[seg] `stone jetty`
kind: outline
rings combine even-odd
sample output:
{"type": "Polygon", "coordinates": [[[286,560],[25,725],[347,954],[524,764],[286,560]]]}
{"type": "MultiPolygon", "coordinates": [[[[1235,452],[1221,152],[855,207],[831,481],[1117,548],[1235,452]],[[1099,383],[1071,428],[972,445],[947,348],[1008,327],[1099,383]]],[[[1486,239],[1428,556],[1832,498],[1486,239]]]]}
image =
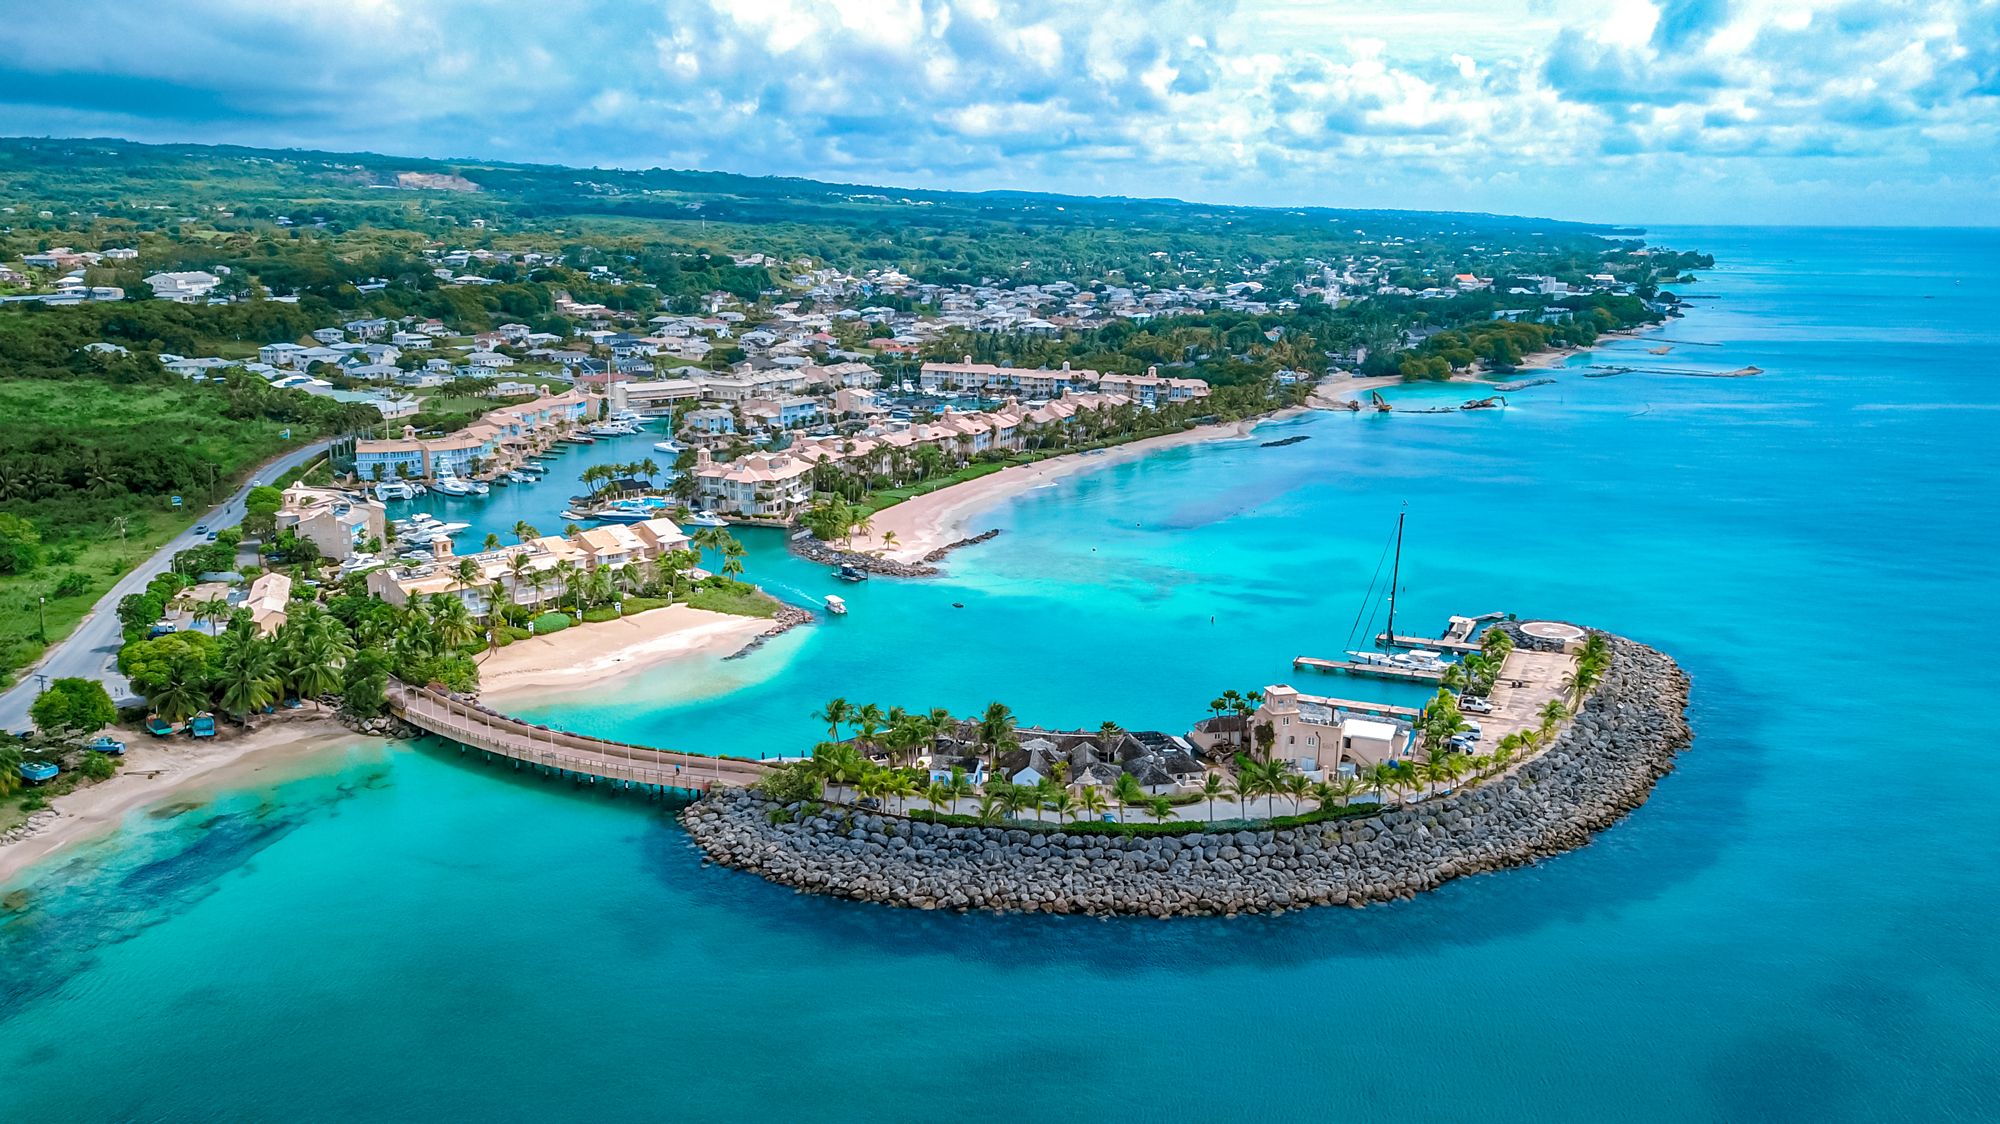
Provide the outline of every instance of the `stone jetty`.
{"type": "Polygon", "coordinates": [[[1457,877],[1511,868],[1579,847],[1642,803],[1692,738],[1684,717],[1689,681],[1669,656],[1614,636],[1612,664],[1586,704],[1548,746],[1501,775],[1447,795],[1354,818],[1282,829],[1201,831],[1187,834],[1114,836],[1012,827],[947,826],[827,804],[807,816],[797,804],[782,810],[750,791],[719,791],[690,806],[681,816],[693,840],[712,861],[806,891],[912,908],[1167,916],[1271,912],[1313,905],[1357,906],[1409,897],[1457,877]]]}
{"type": "Polygon", "coordinates": [[[920,563],[906,563],[859,552],[841,549],[809,535],[800,535],[789,540],[788,545],[793,554],[806,560],[834,566],[848,566],[865,573],[898,577],[926,577],[938,575],[939,570],[932,564],[941,561],[952,552],[963,547],[988,541],[1000,534],[1000,529],[994,528],[978,534],[952,542],[926,553],[920,563]]]}

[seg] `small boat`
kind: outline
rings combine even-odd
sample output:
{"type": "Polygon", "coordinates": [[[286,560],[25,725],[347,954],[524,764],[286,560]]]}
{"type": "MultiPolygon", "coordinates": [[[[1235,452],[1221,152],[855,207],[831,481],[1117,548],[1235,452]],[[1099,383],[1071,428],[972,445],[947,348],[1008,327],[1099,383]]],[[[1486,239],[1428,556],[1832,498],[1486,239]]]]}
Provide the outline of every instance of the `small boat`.
{"type": "Polygon", "coordinates": [[[91,750],[114,756],[123,756],[126,751],[126,743],[109,736],[100,736],[91,742],[87,748],[91,750]]]}
{"type": "Polygon", "coordinates": [[[682,521],[684,525],[707,527],[726,527],[728,522],[711,511],[700,511],[692,514],[687,519],[682,521]]]}
{"type": "Polygon", "coordinates": [[[590,518],[590,516],[572,509],[565,509],[559,513],[559,517],[567,521],[575,522],[590,518]]]}
{"type": "Polygon", "coordinates": [[[858,582],[866,580],[868,575],[863,571],[851,565],[844,564],[837,567],[834,572],[834,576],[843,581],[850,582],[858,582]]]}
{"type": "Polygon", "coordinates": [[[22,761],[18,767],[20,775],[25,782],[33,784],[43,783],[57,776],[61,770],[54,764],[44,761],[22,761]]]}
{"type": "Polygon", "coordinates": [[[471,485],[454,477],[444,477],[437,480],[435,484],[435,490],[441,494],[453,496],[464,496],[472,494],[473,490],[471,485]]]}
{"type": "Polygon", "coordinates": [[[672,440],[668,440],[653,443],[652,448],[657,451],[670,454],[677,454],[683,451],[681,446],[672,440]]]}
{"type": "Polygon", "coordinates": [[[176,732],[173,724],[156,714],[147,716],[145,727],[146,731],[150,736],[161,737],[168,736],[176,732]]]}
{"type": "Polygon", "coordinates": [[[490,487],[487,483],[479,481],[472,481],[468,485],[474,495],[483,496],[490,494],[490,487]]]}
{"type": "Polygon", "coordinates": [[[505,474],[504,479],[511,483],[531,483],[535,478],[522,470],[513,470],[505,474]]]}
{"type": "Polygon", "coordinates": [[[408,483],[399,481],[383,481],[374,485],[374,493],[377,499],[387,502],[413,499],[418,493],[414,486],[408,483]]]}
{"type": "Polygon", "coordinates": [[[825,607],[830,614],[838,616],[847,614],[848,610],[844,599],[836,595],[828,595],[825,599],[825,607]]]}
{"type": "Polygon", "coordinates": [[[203,712],[193,717],[188,726],[188,731],[194,738],[212,738],[216,736],[217,731],[215,719],[211,713],[203,712]]]}

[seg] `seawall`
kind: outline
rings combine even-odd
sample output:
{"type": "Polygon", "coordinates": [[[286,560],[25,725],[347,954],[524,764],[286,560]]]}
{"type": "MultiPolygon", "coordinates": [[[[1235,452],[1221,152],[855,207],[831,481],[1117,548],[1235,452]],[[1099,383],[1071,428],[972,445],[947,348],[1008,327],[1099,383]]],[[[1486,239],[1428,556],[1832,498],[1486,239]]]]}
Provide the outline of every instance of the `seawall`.
{"type": "Polygon", "coordinates": [[[1689,681],[1669,656],[1614,636],[1612,664],[1582,710],[1548,747],[1502,775],[1454,793],[1359,818],[1281,829],[1218,831],[1168,836],[1111,836],[927,823],[830,806],[797,822],[751,791],[715,792],[684,811],[681,819],[709,860],[803,890],[905,907],[1156,916],[1234,914],[1323,905],[1358,906],[1412,896],[1460,876],[1511,868],[1576,848],[1644,802],[1692,738],[1684,717],[1689,681]]]}

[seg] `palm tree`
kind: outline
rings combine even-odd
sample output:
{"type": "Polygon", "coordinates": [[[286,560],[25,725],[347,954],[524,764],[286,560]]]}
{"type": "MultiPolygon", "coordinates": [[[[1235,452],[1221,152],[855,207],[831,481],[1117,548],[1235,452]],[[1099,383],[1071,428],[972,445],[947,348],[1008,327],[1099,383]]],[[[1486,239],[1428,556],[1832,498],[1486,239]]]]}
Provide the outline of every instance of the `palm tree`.
{"type": "Polygon", "coordinates": [[[469,609],[461,599],[440,594],[432,597],[430,620],[440,644],[449,649],[460,649],[478,639],[478,627],[469,609]]]}
{"type": "Polygon", "coordinates": [[[747,552],[745,547],[737,540],[732,537],[723,545],[723,561],[720,572],[725,576],[739,581],[745,569],[742,559],[747,552]]]}
{"type": "Polygon", "coordinates": [[[484,538],[483,548],[486,552],[490,552],[498,550],[502,544],[498,534],[496,533],[488,533],[484,538]]]}
{"type": "Polygon", "coordinates": [[[1265,784],[1266,778],[1263,769],[1246,756],[1239,754],[1236,759],[1237,774],[1231,787],[1231,794],[1238,802],[1244,819],[1255,818],[1252,806],[1256,798],[1268,791],[1265,784]]]}
{"type": "Polygon", "coordinates": [[[1114,787],[1113,794],[1117,799],[1119,807],[1119,822],[1123,823],[1126,806],[1142,803],[1146,800],[1146,793],[1131,773],[1127,772],[1119,775],[1114,787]]]}
{"type": "Polygon", "coordinates": [[[933,812],[941,812],[944,807],[952,803],[952,798],[943,785],[937,781],[933,781],[921,792],[924,798],[931,806],[933,812]]]}
{"type": "Polygon", "coordinates": [[[277,669],[276,657],[270,643],[258,637],[231,645],[224,654],[219,679],[221,687],[220,704],[241,722],[253,711],[259,710],[276,700],[282,685],[277,669]]]}
{"type": "Polygon", "coordinates": [[[559,560],[551,570],[561,591],[558,598],[559,606],[563,598],[568,598],[574,607],[580,609],[579,597],[581,593],[577,579],[581,573],[580,568],[568,558],[559,560]]]}
{"type": "Polygon", "coordinates": [[[185,655],[170,664],[167,677],[159,692],[149,700],[150,707],[171,723],[183,722],[204,708],[208,701],[208,692],[199,659],[191,655],[185,655]]]}
{"type": "Polygon", "coordinates": [[[883,550],[893,550],[898,544],[899,540],[895,531],[891,530],[884,532],[881,538],[881,546],[883,550]]]}
{"type": "Polygon", "coordinates": [[[1002,702],[994,701],[988,705],[978,723],[977,736],[981,744],[990,747],[996,764],[1002,748],[1010,748],[1014,740],[1016,721],[1011,709],[1002,702]]]}
{"type": "Polygon", "coordinates": [[[813,716],[818,720],[828,723],[830,739],[837,742],[841,739],[840,727],[854,719],[854,709],[843,697],[837,697],[830,700],[821,711],[813,716]]]}
{"type": "Polygon", "coordinates": [[[1286,772],[1276,787],[1281,788],[1293,803],[1293,815],[1299,814],[1301,801],[1310,793],[1313,784],[1300,772],[1286,772]]]}
{"type": "Polygon", "coordinates": [[[943,784],[945,791],[954,803],[971,795],[973,786],[965,776],[961,768],[954,766],[949,772],[946,780],[943,784]]]}
{"type": "Polygon", "coordinates": [[[1075,799],[1067,787],[1058,788],[1051,786],[1051,791],[1042,801],[1042,806],[1057,814],[1059,824],[1066,823],[1069,815],[1076,805],[1075,799]]]}
{"type": "Polygon", "coordinates": [[[540,538],[540,532],[532,525],[523,520],[517,521],[512,530],[518,542],[525,543],[532,539],[540,538]]]}
{"type": "Polygon", "coordinates": [[[1108,801],[1095,785],[1087,785],[1082,788],[1077,801],[1081,814],[1095,821],[1108,809],[1108,801]]]}
{"type": "Polygon", "coordinates": [[[1314,794],[1322,810],[1328,809],[1337,800],[1343,808],[1350,803],[1353,796],[1358,795],[1364,787],[1361,781],[1355,776],[1341,776],[1337,779],[1324,781],[1314,787],[1314,794]]]}
{"type": "Polygon", "coordinates": [[[1209,814],[1208,819],[1211,825],[1214,821],[1215,802],[1226,791],[1227,785],[1220,775],[1213,773],[1206,773],[1200,790],[1208,805],[1209,814]]]}
{"type": "Polygon", "coordinates": [[[1568,710],[1560,700],[1551,698],[1545,703],[1540,712],[1541,728],[1544,732],[1554,729],[1564,718],[1568,717],[1568,710]]]}
{"type": "Polygon", "coordinates": [[[1144,809],[1155,822],[1163,822],[1177,817],[1177,810],[1170,799],[1164,796],[1156,796],[1145,803],[1144,809]]]}
{"type": "Polygon", "coordinates": [[[975,815],[981,825],[998,825],[1009,811],[1003,801],[992,795],[982,795],[977,803],[975,815]]]}
{"type": "Polygon", "coordinates": [[[884,798],[895,798],[898,802],[899,811],[905,808],[907,799],[917,793],[915,782],[906,774],[894,771],[885,771],[881,792],[884,798]]]}

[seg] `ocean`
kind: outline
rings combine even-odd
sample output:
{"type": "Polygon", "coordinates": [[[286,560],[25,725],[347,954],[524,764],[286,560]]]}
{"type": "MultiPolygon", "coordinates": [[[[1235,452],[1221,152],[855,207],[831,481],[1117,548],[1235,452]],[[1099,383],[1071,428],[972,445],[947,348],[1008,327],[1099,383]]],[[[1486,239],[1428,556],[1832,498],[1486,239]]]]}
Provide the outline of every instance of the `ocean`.
{"type": "MultiPolygon", "coordinates": [[[[989,511],[999,538],[955,555],[940,579],[842,584],[751,531],[748,577],[803,605],[838,591],[851,615],[787,634],[741,661],[693,660],[517,707],[534,719],[690,751],[793,755],[825,734],[812,714],[829,698],[966,712],[1004,700],[1024,723],[1185,730],[1221,691],[1277,684],[1408,701],[1413,689],[1292,671],[1291,659],[1356,648],[1385,606],[1368,596],[1398,514],[1407,516],[1398,630],[1433,633],[1449,614],[1502,611],[1591,623],[1667,650],[1692,675],[1694,743],[1648,804],[1581,851],[1383,907],[1171,922],[917,913],[809,897],[703,865],[665,809],[533,780],[432,744],[333,753],[293,777],[136,813],[119,832],[26,872],[0,916],[0,1120],[733,1119],[778,1110],[814,1120],[1102,1118],[1120,1112],[1174,1120],[1988,1120],[2000,1117],[2000,845],[1982,641],[2000,603],[1997,231],[1668,228],[1652,238],[1717,256],[1686,316],[1646,339],[1607,343],[1495,411],[1413,416],[1406,408],[1469,398],[1466,387],[1398,388],[1399,414],[1319,414],[1262,425],[1253,438],[1164,451],[1072,477],[989,511]],[[1734,380],[1639,372],[1585,379],[1592,365],[1766,373],[1734,380]]],[[[568,480],[427,508],[503,535],[519,517],[555,532],[568,480]]],[[[578,450],[588,458],[639,459],[654,437],[578,450]]]]}

